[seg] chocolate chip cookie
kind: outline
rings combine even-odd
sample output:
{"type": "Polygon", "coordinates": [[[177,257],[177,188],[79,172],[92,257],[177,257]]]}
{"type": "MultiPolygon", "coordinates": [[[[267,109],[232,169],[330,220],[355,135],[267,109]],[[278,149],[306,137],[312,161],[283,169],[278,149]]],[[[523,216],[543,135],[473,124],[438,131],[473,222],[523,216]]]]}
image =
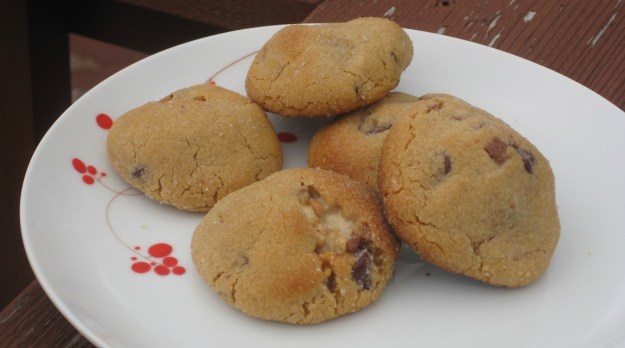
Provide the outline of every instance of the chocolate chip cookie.
{"type": "Polygon", "coordinates": [[[179,90],[156,102],[150,102],[127,112],[115,120],[107,139],[108,155],[115,171],[126,181],[152,199],[187,211],[207,211],[220,199],[235,190],[262,179],[280,169],[282,165],[282,149],[272,126],[263,110],[244,96],[217,86],[202,84],[179,90]]]}
{"type": "Polygon", "coordinates": [[[373,103],[381,99],[399,83],[400,75],[412,60],[413,48],[411,40],[399,25],[389,19],[368,17],[356,19],[343,23],[335,23],[315,25],[292,25],[284,28],[278,32],[264,45],[255,58],[246,76],[246,88],[248,96],[266,110],[285,116],[328,116],[348,112],[373,103]]]}
{"type": "Polygon", "coordinates": [[[418,97],[400,92],[392,92],[381,100],[371,105],[338,117],[315,133],[309,145],[308,152],[308,166],[330,170],[347,175],[366,184],[371,188],[377,191],[377,172],[382,144],[388,132],[397,119],[407,117],[413,109],[410,104],[418,100],[418,97]]]}
{"type": "Polygon", "coordinates": [[[194,232],[191,245],[193,261],[198,271],[208,284],[227,302],[250,316],[268,320],[299,324],[308,324],[320,322],[360,310],[379,298],[393,273],[399,242],[386,225],[377,196],[363,184],[334,172],[309,168],[298,168],[280,171],[263,180],[236,191],[217,203],[201,222],[194,232]]]}
{"type": "Polygon", "coordinates": [[[382,147],[379,176],[379,187],[384,203],[386,214],[395,232],[423,258],[449,271],[463,274],[490,284],[509,287],[523,286],[536,280],[547,268],[559,238],[560,226],[556,206],[554,177],[548,161],[534,145],[498,118],[459,99],[448,95],[430,95],[419,101],[416,116],[393,126],[382,147]]]}

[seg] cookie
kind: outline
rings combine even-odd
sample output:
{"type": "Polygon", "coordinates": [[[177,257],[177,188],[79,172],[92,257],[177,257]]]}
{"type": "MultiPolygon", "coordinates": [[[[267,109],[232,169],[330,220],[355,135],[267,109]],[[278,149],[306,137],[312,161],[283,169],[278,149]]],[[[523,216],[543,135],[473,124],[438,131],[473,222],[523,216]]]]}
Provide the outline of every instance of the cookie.
{"type": "Polygon", "coordinates": [[[547,268],[559,238],[560,226],[556,207],[554,177],[548,161],[534,145],[502,121],[484,111],[450,95],[429,95],[417,103],[418,111],[414,117],[394,125],[383,144],[379,170],[379,187],[383,200],[386,214],[395,232],[424,259],[449,271],[459,273],[490,284],[509,287],[524,286],[536,280],[547,268]]]}
{"type": "Polygon", "coordinates": [[[412,111],[411,103],[417,101],[418,97],[399,92],[392,92],[383,99],[369,106],[338,117],[317,131],[314,135],[308,147],[308,165],[341,173],[364,183],[372,189],[377,190],[377,171],[382,144],[390,128],[397,119],[408,116],[412,111]]]}
{"type": "Polygon", "coordinates": [[[283,170],[233,193],[217,203],[199,224],[193,235],[191,245],[193,263],[206,282],[228,303],[250,316],[267,320],[298,324],[317,323],[360,310],[379,298],[392,275],[397,255],[399,242],[389,230],[381,211],[381,204],[374,193],[362,184],[347,177],[330,171],[308,168],[283,170]]]}
{"type": "Polygon", "coordinates": [[[347,22],[315,25],[293,25],[285,27],[268,40],[256,56],[247,74],[245,84],[248,96],[266,110],[285,116],[328,116],[348,112],[373,103],[381,99],[399,83],[401,74],[411,61],[413,53],[412,41],[399,25],[389,19],[368,17],[351,20],[347,22]]]}
{"type": "Polygon", "coordinates": [[[282,165],[282,149],[270,122],[262,109],[245,97],[220,87],[204,84],[194,86],[177,91],[157,102],[150,102],[127,112],[116,119],[107,137],[107,149],[111,164],[117,173],[133,187],[143,192],[151,199],[189,211],[207,211],[220,199],[235,190],[262,179],[280,169],[282,165]]]}

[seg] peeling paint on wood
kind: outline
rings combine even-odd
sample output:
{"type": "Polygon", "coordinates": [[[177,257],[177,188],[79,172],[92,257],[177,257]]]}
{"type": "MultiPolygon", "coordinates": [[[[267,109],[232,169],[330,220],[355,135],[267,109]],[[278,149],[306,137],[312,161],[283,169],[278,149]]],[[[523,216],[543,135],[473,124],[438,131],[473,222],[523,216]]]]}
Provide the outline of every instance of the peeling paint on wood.
{"type": "Polygon", "coordinates": [[[587,44],[588,44],[592,47],[594,47],[616,17],[617,13],[614,13],[610,18],[606,24],[601,28],[599,32],[588,40],[587,44]]]}
{"type": "Polygon", "coordinates": [[[394,6],[392,6],[385,12],[383,16],[385,18],[387,18],[392,17],[396,10],[396,7],[394,6]]]}
{"type": "Polygon", "coordinates": [[[530,10],[525,16],[524,18],[523,16],[523,21],[524,23],[528,23],[528,22],[532,21],[536,14],[536,11],[532,11],[530,10]]]}

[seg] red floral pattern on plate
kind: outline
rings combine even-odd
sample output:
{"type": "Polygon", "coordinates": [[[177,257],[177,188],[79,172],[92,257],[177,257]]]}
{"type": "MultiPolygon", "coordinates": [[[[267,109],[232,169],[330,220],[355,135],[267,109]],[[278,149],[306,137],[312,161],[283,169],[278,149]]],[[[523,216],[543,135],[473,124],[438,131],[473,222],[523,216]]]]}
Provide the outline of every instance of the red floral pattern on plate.
{"type": "Polygon", "coordinates": [[[146,273],[152,270],[157,274],[163,276],[170,275],[168,274],[181,275],[187,271],[183,266],[178,265],[178,259],[172,255],[173,248],[170,244],[164,243],[157,243],[152,245],[148,249],[149,257],[138,253],[142,249],[138,246],[133,247],[138,256],[131,257],[132,262],[131,270],[137,273],[146,273]],[[160,262],[153,261],[160,258],[160,262]],[[140,256],[143,260],[139,260],[140,256]]]}
{"type": "Polygon", "coordinates": [[[86,185],[91,185],[95,183],[95,181],[100,181],[102,177],[104,177],[107,175],[106,172],[98,172],[97,168],[92,165],[85,164],[82,160],[78,158],[74,158],[72,161],[72,165],[75,170],[80,174],[82,174],[82,180],[86,185]]]}
{"type": "Polygon", "coordinates": [[[102,128],[106,130],[108,130],[112,127],[113,123],[113,121],[109,115],[102,113],[96,116],[96,123],[102,128]]]}
{"type": "MultiPolygon", "coordinates": [[[[186,268],[178,264],[178,259],[172,255],[173,248],[170,244],[163,242],[158,242],[150,245],[147,249],[147,255],[143,253],[140,246],[131,247],[119,236],[110,223],[110,206],[121,196],[129,196],[140,195],[141,193],[129,187],[119,190],[108,185],[102,180],[107,176],[106,172],[98,170],[94,165],[86,163],[83,159],[75,157],[70,161],[73,168],[81,177],[83,183],[87,185],[94,185],[96,182],[115,194],[108,203],[106,209],[106,218],[108,227],[111,232],[127,249],[131,251],[134,255],[130,257],[131,262],[130,270],[138,274],[144,274],[152,271],[161,276],[165,276],[171,274],[178,275],[182,275],[186,273],[186,268]]],[[[100,113],[95,116],[95,123],[102,129],[107,131],[111,129],[115,121],[106,113],[100,113]]],[[[254,51],[232,62],[220,69],[209,78],[206,83],[216,86],[215,78],[224,71],[232,66],[257,53],[259,51],[254,51]]],[[[292,143],[297,141],[298,137],[294,134],[290,132],[283,131],[277,133],[278,139],[283,143],[292,143]]]]}
{"type": "Polygon", "coordinates": [[[287,143],[292,143],[296,141],[298,139],[296,135],[292,133],[288,132],[280,132],[276,134],[280,142],[287,143]]]}
{"type": "MultiPolygon", "coordinates": [[[[108,228],[117,239],[129,250],[135,255],[130,258],[132,262],[130,269],[134,272],[140,274],[152,271],[161,276],[165,276],[171,274],[178,275],[182,275],[186,273],[186,268],[178,264],[178,259],[172,255],[173,248],[170,244],[163,242],[155,243],[148,247],[146,256],[141,251],[141,247],[137,246],[132,248],[126,244],[113,228],[110,222],[110,206],[121,196],[131,196],[140,195],[140,192],[134,190],[130,187],[120,190],[113,188],[102,181],[107,176],[106,172],[98,170],[94,165],[88,164],[80,158],[75,157],[70,161],[73,168],[81,177],[83,183],[89,185],[97,183],[115,194],[108,203],[105,211],[108,228]]],[[[109,130],[113,124],[112,118],[106,114],[100,113],[95,118],[96,124],[101,128],[105,130],[109,130]]]]}

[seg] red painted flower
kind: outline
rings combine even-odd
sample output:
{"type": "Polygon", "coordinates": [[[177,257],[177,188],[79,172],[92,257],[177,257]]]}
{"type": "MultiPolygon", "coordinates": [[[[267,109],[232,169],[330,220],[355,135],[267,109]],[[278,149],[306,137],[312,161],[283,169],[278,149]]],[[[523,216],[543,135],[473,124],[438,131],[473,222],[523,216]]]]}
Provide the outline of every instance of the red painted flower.
{"type": "MultiPolygon", "coordinates": [[[[151,245],[148,249],[149,256],[140,256],[151,262],[139,261],[137,257],[131,257],[132,262],[131,270],[137,273],[147,273],[152,270],[155,273],[161,276],[166,276],[170,274],[179,275],[186,273],[186,269],[178,264],[178,259],[172,256],[170,256],[173,251],[173,247],[169,244],[165,243],[158,243],[151,245]],[[162,259],[162,262],[152,261],[152,258],[162,259]]],[[[135,245],[134,250],[141,251],[141,247],[135,245]]]]}
{"type": "Polygon", "coordinates": [[[112,127],[113,123],[113,120],[107,114],[101,113],[96,116],[96,123],[102,128],[106,130],[108,130],[112,127]]]}
{"type": "Polygon", "coordinates": [[[278,140],[284,143],[291,143],[297,141],[297,137],[295,134],[288,132],[280,132],[277,134],[278,140]]]}
{"type": "Polygon", "coordinates": [[[106,176],[106,172],[99,172],[96,167],[92,165],[88,165],[78,158],[73,158],[71,162],[73,167],[81,176],[82,180],[85,184],[90,185],[94,184],[96,180],[98,180],[102,177],[106,176]]]}

